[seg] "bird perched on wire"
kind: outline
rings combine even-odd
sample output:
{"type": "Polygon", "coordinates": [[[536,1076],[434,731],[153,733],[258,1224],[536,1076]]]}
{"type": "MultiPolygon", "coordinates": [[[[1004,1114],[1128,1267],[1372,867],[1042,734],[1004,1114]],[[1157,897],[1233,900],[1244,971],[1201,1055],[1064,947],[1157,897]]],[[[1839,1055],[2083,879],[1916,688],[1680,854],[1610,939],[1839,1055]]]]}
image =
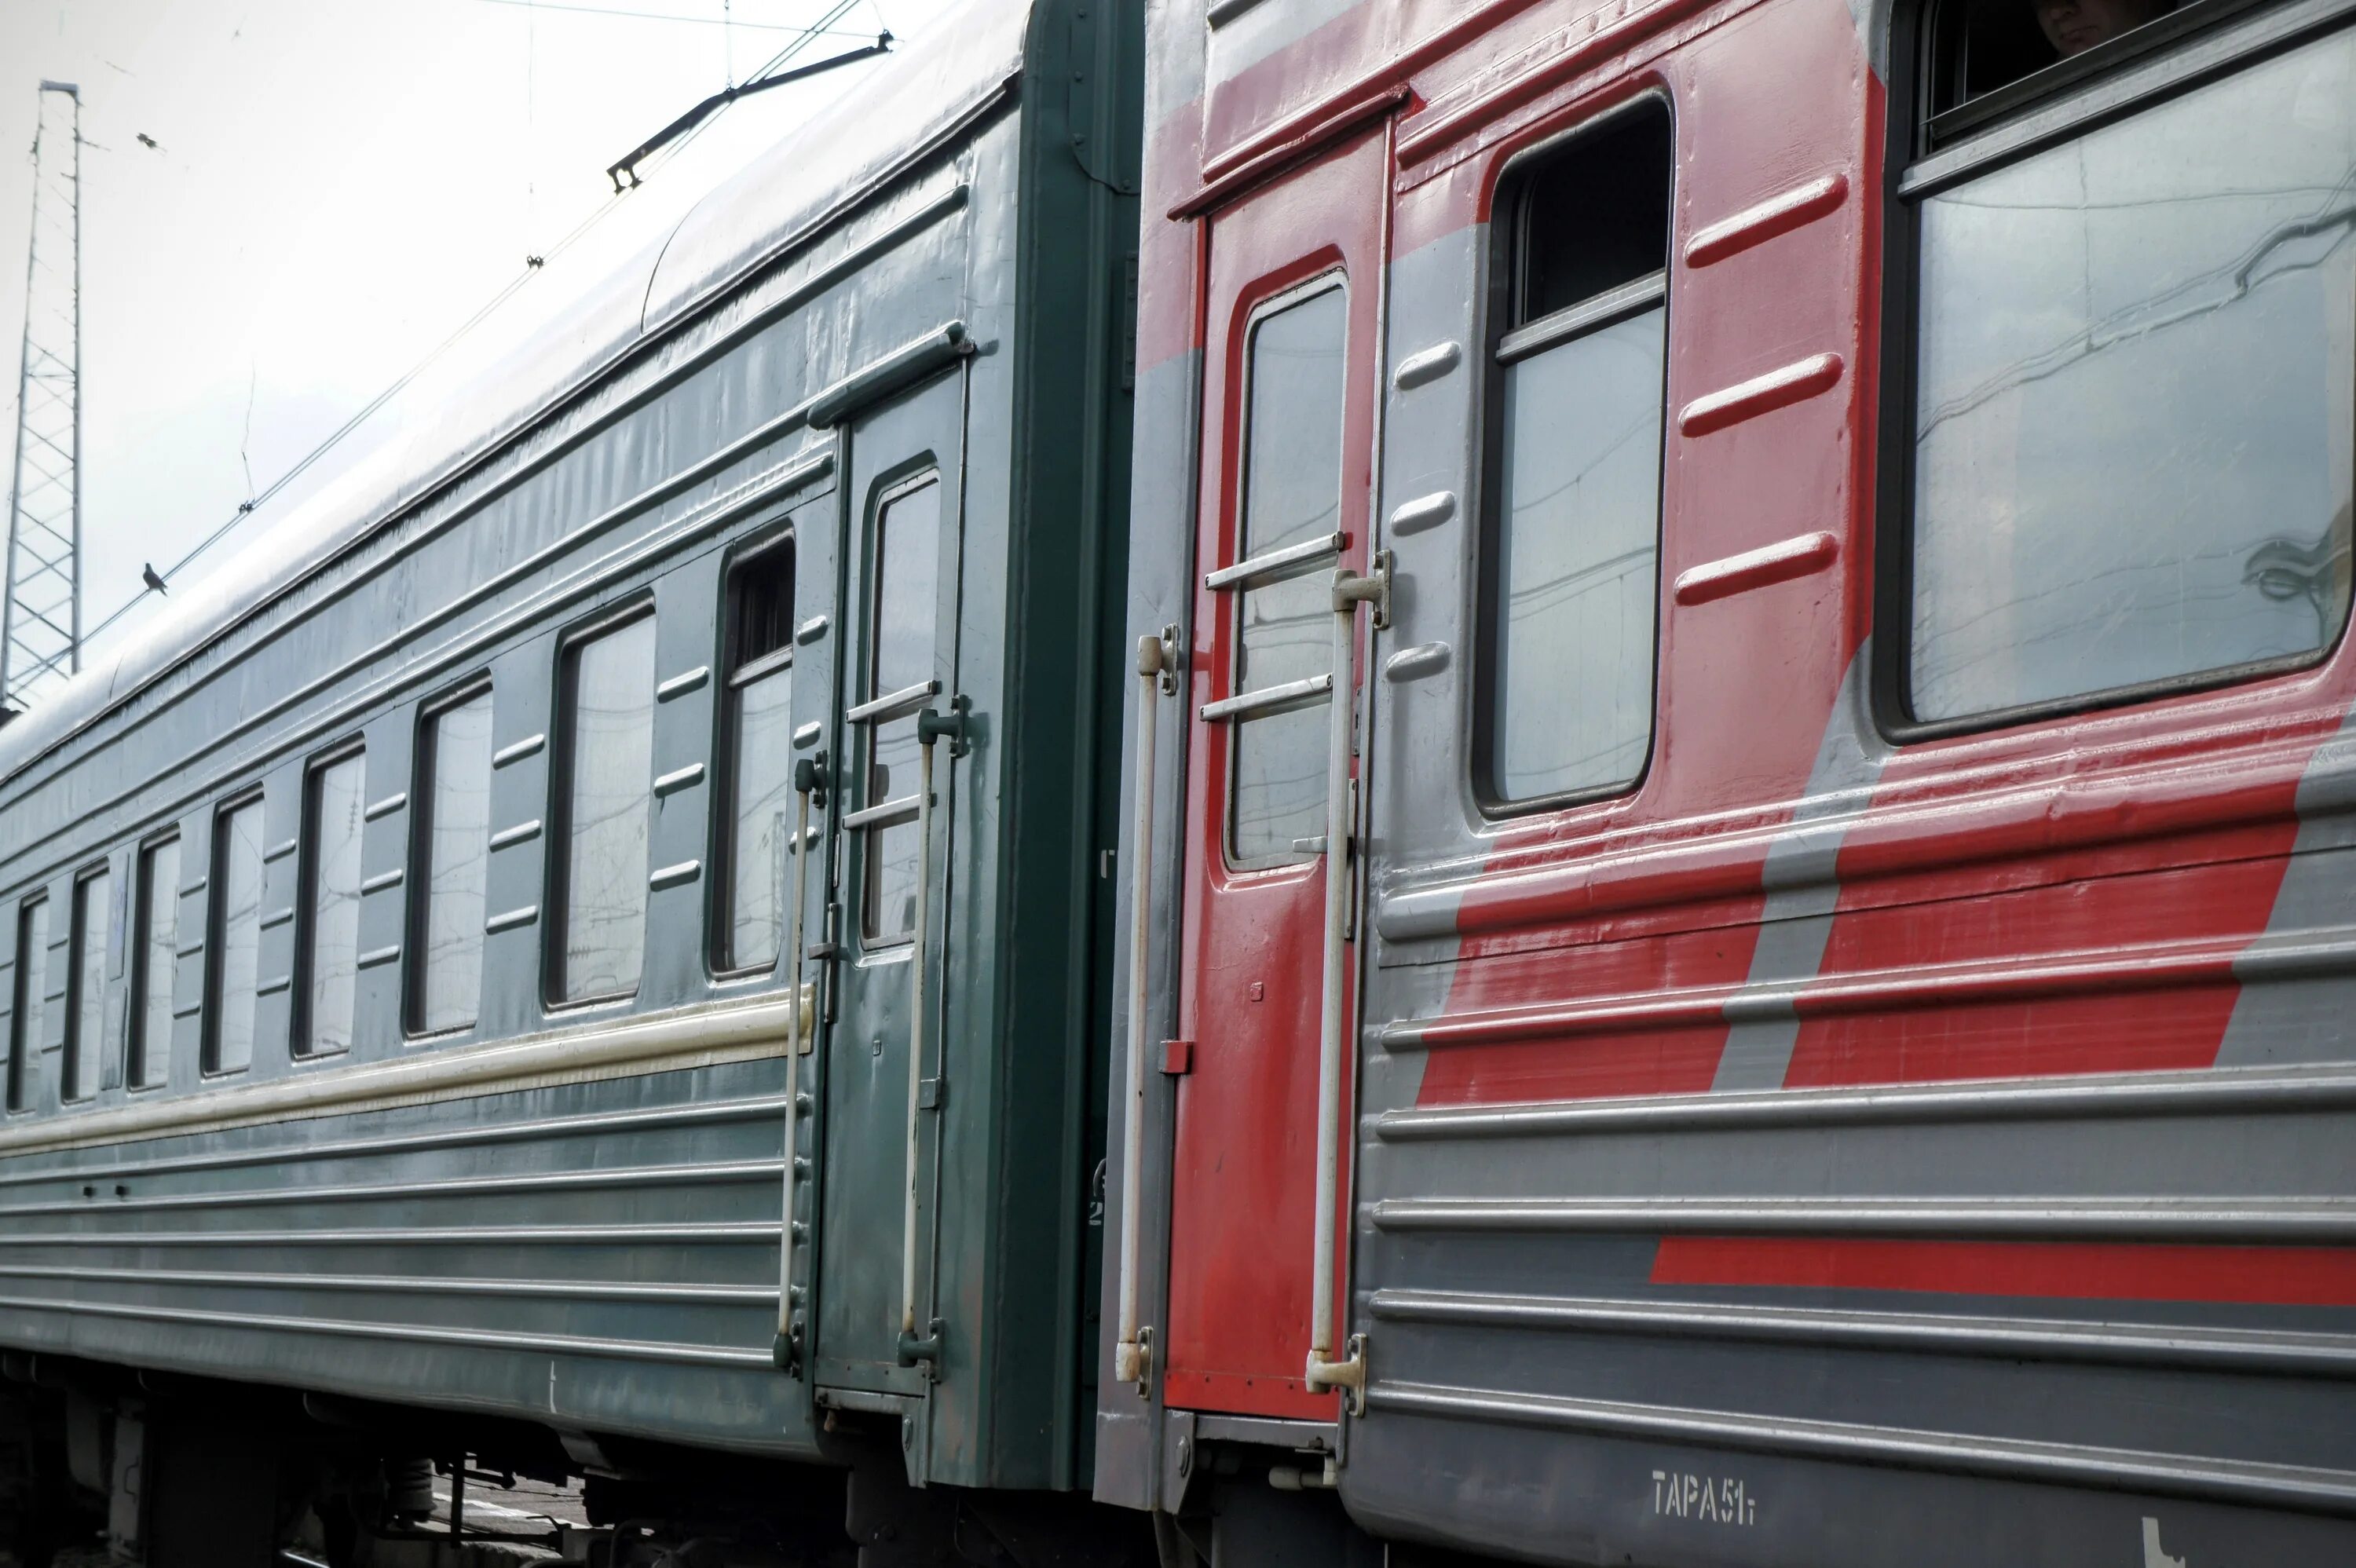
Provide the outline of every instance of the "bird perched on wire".
{"type": "Polygon", "coordinates": [[[168,591],[165,580],[153,567],[151,563],[143,562],[142,575],[144,583],[147,589],[158,594],[167,594],[168,591]]]}

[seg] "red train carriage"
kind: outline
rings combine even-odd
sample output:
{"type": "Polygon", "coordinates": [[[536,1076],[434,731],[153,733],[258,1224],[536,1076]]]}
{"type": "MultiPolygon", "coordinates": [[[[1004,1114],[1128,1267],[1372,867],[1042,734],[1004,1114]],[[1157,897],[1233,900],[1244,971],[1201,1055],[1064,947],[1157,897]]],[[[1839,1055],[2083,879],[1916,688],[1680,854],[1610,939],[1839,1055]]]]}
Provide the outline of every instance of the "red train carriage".
{"type": "Polygon", "coordinates": [[[2356,8],[2340,0],[2027,0],[1398,3],[1218,0],[1152,15],[1132,593],[1131,927],[1097,1490],[1252,1551],[1285,1526],[1260,1483],[1337,1493],[1354,1525],[1393,1540],[1547,1561],[1740,1563],[2319,1563],[2356,1559],[2356,754],[2340,736],[2356,696],[2347,624],[2356,373],[2356,8]]]}

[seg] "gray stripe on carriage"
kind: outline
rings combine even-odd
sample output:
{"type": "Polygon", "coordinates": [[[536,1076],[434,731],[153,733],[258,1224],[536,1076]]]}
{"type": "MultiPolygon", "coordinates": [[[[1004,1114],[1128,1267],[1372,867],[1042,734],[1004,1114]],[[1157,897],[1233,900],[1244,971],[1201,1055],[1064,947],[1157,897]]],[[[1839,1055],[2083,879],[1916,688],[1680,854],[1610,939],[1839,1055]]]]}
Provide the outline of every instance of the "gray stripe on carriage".
{"type": "MultiPolygon", "coordinates": [[[[1888,754],[1866,709],[1872,645],[1869,636],[1853,656],[1841,682],[1799,805],[1788,828],[1770,845],[1762,872],[1765,899],[1747,981],[1748,987],[1785,986],[1818,976],[1839,893],[1835,869],[1847,828],[1867,809],[1888,754]]],[[[1780,1089],[1785,1080],[1799,1029],[1796,1009],[1789,999],[1772,1005],[1776,1017],[1762,1019],[1742,1016],[1758,1005],[1744,994],[1729,1000],[1729,1037],[1712,1084],[1713,1093],[1780,1089]]]]}
{"type": "Polygon", "coordinates": [[[63,1215],[84,1218],[124,1211],[195,1210],[207,1212],[225,1208],[420,1200],[460,1200],[477,1195],[659,1188],[763,1180],[782,1173],[781,1159],[663,1166],[625,1169],[595,1168],[374,1184],[266,1188],[224,1191],[212,1190],[0,1206],[0,1218],[63,1215]]]}
{"type": "Polygon", "coordinates": [[[2242,986],[2214,1061],[2217,1067],[2340,1061],[2356,1059],[2348,1023],[2350,987],[2344,976],[2317,975],[2283,978],[2265,976],[2266,950],[2356,924],[2356,709],[2308,760],[2294,799],[2299,825],[2265,932],[2233,965],[2242,986]]]}
{"type": "Polygon", "coordinates": [[[1812,1346],[1823,1345],[2075,1363],[2276,1372],[2356,1380],[2356,1339],[2345,1335],[2233,1327],[2214,1328],[2183,1324],[2155,1325],[1977,1313],[1870,1311],[1708,1302],[1378,1288],[1368,1298],[1376,1320],[1524,1331],[1812,1346]]]}
{"type": "Polygon", "coordinates": [[[170,1247],[375,1247],[421,1245],[605,1245],[635,1248],[709,1244],[776,1244],[780,1225],[772,1221],[695,1221],[600,1225],[433,1226],[168,1231],[104,1232],[76,1231],[35,1233],[13,1230],[0,1231],[0,1248],[120,1248],[140,1250],[170,1247]]]}
{"type": "Polygon", "coordinates": [[[314,1291],[578,1301],[656,1302],[682,1305],[775,1305],[777,1295],[776,1285],[647,1284],[624,1281],[284,1272],[14,1264],[0,1266],[0,1278],[135,1285],[166,1289],[201,1286],[307,1292],[314,1291]]]}
{"type": "Polygon", "coordinates": [[[116,1317],[258,1333],[307,1334],[572,1356],[584,1356],[725,1367],[770,1367],[773,1356],[770,1348],[744,1349],[575,1336],[519,1333],[508,1329],[490,1330],[205,1310],[20,1296],[0,1296],[0,1307],[15,1310],[116,1317]]]}
{"type": "Polygon", "coordinates": [[[424,1131],[281,1145],[166,1158],[114,1160],[86,1166],[65,1163],[41,1169],[0,1169],[0,1189],[49,1182],[73,1182],[125,1175],[144,1177],[300,1161],[370,1157],[496,1144],[581,1137],[625,1137],[642,1131],[770,1118],[784,1109],[781,1095],[760,1095],[744,1098],[575,1115],[548,1116],[477,1125],[433,1126],[424,1131]]]}

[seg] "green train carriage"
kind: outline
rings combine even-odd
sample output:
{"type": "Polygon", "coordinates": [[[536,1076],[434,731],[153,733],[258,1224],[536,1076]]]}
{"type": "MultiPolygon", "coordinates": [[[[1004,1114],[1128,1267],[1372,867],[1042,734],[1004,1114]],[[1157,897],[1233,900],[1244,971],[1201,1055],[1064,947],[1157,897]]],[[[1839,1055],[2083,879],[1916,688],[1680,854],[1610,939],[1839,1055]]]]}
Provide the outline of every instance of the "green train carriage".
{"type": "Polygon", "coordinates": [[[914,1520],[905,1488],[1004,1488],[1034,1513],[1082,1509],[1089,1477],[1117,739],[1126,528],[1141,17],[1097,0],[969,7],[744,171],[495,378],[440,390],[433,432],[391,443],[0,739],[0,1036],[9,1052],[0,1161],[0,1385],[21,1442],[0,1439],[0,1516],[33,1541],[112,1492],[118,1544],[175,1538],[188,1508],[280,1520],[280,1545],[348,1560],[403,1465],[469,1453],[527,1471],[585,1473],[609,1500],[754,1484],[839,1521],[846,1475],[914,1520]],[[64,1421],[73,1487],[30,1483],[49,1421],[64,1421]],[[721,1454],[809,1462],[739,1472],[721,1454]]]}

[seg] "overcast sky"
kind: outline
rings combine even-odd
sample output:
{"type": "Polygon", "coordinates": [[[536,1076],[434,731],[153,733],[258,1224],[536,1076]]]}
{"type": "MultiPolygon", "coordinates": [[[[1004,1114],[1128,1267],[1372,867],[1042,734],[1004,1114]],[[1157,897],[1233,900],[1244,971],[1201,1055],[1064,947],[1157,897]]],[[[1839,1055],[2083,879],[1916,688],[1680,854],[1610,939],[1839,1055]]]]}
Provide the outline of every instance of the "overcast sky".
{"type": "MultiPolygon", "coordinates": [[[[550,259],[475,336],[477,345],[522,332],[658,236],[695,198],[818,106],[883,66],[862,64],[740,102],[626,197],[615,199],[604,168],[707,94],[759,69],[805,27],[841,12],[794,63],[859,47],[881,27],[912,40],[948,5],[941,0],[0,0],[0,448],[13,448],[37,81],[47,76],[82,88],[83,620],[92,626],[138,592],[142,560],[166,567],[523,273],[528,254],[550,259]],[[558,249],[586,218],[608,208],[577,241],[558,249]]],[[[188,571],[190,582],[369,441],[366,430],[188,571]]],[[[145,617],[134,612],[107,636],[123,635],[145,617]]]]}

